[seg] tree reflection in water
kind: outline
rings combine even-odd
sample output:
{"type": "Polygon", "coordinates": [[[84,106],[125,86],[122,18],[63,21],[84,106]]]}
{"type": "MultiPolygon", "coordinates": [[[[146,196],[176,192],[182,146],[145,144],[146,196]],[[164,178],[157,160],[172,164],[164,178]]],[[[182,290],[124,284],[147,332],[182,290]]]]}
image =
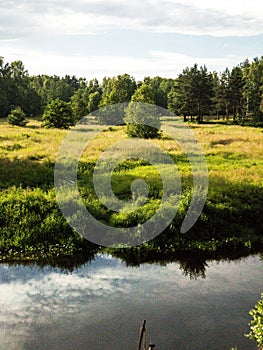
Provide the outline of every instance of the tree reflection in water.
{"type": "MultiPolygon", "coordinates": [[[[226,261],[239,260],[244,257],[251,255],[251,251],[247,249],[224,249],[224,250],[211,253],[203,253],[199,251],[185,253],[166,250],[165,251],[150,249],[141,246],[141,247],[110,249],[106,249],[97,247],[90,251],[74,256],[43,259],[40,257],[34,261],[14,261],[4,262],[8,265],[22,265],[26,266],[35,265],[42,267],[49,266],[65,271],[72,272],[85,264],[90,263],[95,259],[98,254],[108,254],[119,259],[127,265],[125,266],[138,267],[144,264],[157,264],[161,266],[165,266],[171,263],[177,262],[181,271],[184,276],[187,276],[191,279],[206,278],[206,270],[209,266],[209,262],[216,261],[226,261]]],[[[263,255],[262,251],[254,251],[253,254],[260,254],[260,259],[263,259],[263,255]]]]}

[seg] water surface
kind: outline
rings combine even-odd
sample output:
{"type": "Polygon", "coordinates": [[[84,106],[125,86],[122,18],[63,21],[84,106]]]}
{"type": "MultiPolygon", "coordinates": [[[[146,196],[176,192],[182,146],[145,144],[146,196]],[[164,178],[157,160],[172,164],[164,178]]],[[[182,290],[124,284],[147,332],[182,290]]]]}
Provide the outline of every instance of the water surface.
{"type": "Polygon", "coordinates": [[[203,270],[195,275],[190,273],[188,267],[177,262],[157,264],[145,264],[135,267],[128,266],[119,259],[106,255],[97,255],[94,260],[72,271],[63,270],[49,266],[16,266],[0,265],[0,349],[7,350],[66,350],[137,349],[139,329],[143,319],[147,319],[147,343],[154,342],[157,350],[187,349],[200,350],[228,350],[237,344],[239,350],[257,349],[255,344],[243,336],[248,330],[248,323],[250,319],[248,312],[258,300],[263,289],[263,262],[259,256],[252,256],[233,261],[211,261],[204,264],[203,270]]]}

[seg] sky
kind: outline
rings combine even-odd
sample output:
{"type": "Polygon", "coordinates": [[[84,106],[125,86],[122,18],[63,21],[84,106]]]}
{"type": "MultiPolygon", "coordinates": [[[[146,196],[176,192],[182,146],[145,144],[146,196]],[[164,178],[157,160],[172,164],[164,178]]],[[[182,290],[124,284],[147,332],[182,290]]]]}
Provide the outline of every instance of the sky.
{"type": "Polygon", "coordinates": [[[45,74],[62,76],[66,74],[92,79],[96,77],[100,80],[105,76],[113,76],[126,73],[130,74],[138,80],[146,76],[158,76],[175,78],[185,68],[195,64],[206,65],[209,70],[223,71],[227,67],[232,68],[247,59],[263,56],[263,7],[262,0],[239,1],[233,0],[129,0],[0,0],[0,55],[7,62],[22,60],[30,75],[45,74]]]}

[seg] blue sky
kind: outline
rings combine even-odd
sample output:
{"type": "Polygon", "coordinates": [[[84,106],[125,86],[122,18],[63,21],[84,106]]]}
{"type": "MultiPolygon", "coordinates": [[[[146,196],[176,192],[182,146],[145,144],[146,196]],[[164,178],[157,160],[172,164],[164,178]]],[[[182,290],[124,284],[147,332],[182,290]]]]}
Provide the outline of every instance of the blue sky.
{"type": "Polygon", "coordinates": [[[198,0],[135,0],[131,1],[115,0],[75,0],[71,2],[67,0],[0,0],[0,55],[8,62],[19,59],[23,61],[30,74],[40,74],[75,75],[91,79],[95,77],[101,80],[103,76],[110,76],[126,73],[133,75],[137,79],[141,79],[145,76],[153,76],[157,75],[174,78],[187,66],[191,66],[195,63],[207,66],[209,70],[221,71],[240,63],[246,58],[252,59],[263,54],[263,8],[261,0],[251,0],[247,2],[223,0],[218,1],[198,0]]]}

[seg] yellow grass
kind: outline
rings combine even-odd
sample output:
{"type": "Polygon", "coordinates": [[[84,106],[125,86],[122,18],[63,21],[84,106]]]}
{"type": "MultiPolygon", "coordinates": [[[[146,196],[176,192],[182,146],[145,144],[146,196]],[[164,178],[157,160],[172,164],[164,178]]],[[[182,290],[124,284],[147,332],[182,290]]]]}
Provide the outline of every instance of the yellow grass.
{"type": "MultiPolygon", "coordinates": [[[[200,125],[190,125],[196,137],[203,148],[208,164],[210,176],[227,178],[230,181],[241,181],[263,185],[263,130],[260,128],[206,124],[200,125]]],[[[9,126],[3,119],[0,123],[0,158],[14,160],[32,159],[38,162],[55,162],[57,153],[60,145],[67,133],[67,130],[41,128],[41,123],[32,119],[26,127],[9,126]]],[[[123,127],[119,126],[110,131],[102,132],[90,143],[82,156],[82,160],[87,161],[95,161],[108,147],[116,142],[127,138],[123,127]]],[[[182,154],[182,151],[177,143],[165,137],[165,139],[151,141],[156,143],[170,154],[178,155],[182,154]]],[[[188,171],[189,165],[185,164],[183,170],[188,171]]]]}

